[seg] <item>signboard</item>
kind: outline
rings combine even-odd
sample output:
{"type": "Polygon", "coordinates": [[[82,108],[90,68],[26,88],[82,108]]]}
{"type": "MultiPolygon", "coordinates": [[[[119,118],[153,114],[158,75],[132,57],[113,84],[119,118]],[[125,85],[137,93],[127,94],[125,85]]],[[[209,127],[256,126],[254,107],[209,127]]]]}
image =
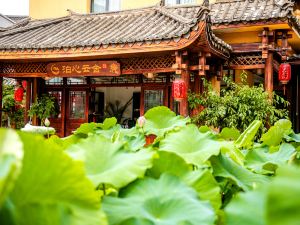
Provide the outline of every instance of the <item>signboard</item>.
{"type": "Polygon", "coordinates": [[[47,73],[49,77],[53,77],[84,76],[120,76],[121,72],[120,68],[120,64],[116,61],[81,61],[73,62],[75,61],[71,62],[63,62],[51,63],[47,65],[47,73]]]}

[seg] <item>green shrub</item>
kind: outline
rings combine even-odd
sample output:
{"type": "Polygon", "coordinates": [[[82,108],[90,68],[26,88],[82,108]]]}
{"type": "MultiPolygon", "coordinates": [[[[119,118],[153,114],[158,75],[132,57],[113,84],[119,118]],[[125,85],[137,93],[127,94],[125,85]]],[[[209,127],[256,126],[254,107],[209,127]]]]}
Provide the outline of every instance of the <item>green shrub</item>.
{"type": "Polygon", "coordinates": [[[190,92],[188,100],[190,109],[194,109],[202,105],[205,109],[193,118],[193,122],[199,125],[205,125],[217,128],[222,128],[227,127],[232,128],[236,128],[241,131],[246,129],[254,120],[262,120],[262,129],[265,130],[268,125],[272,125],[281,118],[288,118],[288,113],[287,106],[290,104],[274,92],[271,100],[268,94],[264,89],[262,85],[251,87],[245,83],[246,74],[244,72],[243,83],[241,84],[234,83],[229,77],[224,77],[225,87],[221,89],[220,95],[213,90],[211,84],[204,81],[204,84],[207,91],[199,95],[190,92]]]}

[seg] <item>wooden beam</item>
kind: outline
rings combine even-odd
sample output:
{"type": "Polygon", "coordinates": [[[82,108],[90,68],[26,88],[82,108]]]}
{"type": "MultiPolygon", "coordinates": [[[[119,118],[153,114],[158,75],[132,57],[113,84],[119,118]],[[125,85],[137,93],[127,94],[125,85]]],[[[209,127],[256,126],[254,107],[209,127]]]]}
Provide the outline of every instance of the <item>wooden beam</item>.
{"type": "Polygon", "coordinates": [[[232,69],[242,70],[253,69],[263,69],[265,68],[265,64],[258,64],[254,65],[232,65],[225,68],[232,69]]]}
{"type": "Polygon", "coordinates": [[[2,127],[2,107],[3,93],[3,77],[0,77],[0,127],[2,127]]]}
{"type": "Polygon", "coordinates": [[[237,44],[231,44],[231,45],[233,49],[233,53],[243,53],[256,52],[260,52],[259,45],[260,47],[261,43],[239,43],[237,44]]]}

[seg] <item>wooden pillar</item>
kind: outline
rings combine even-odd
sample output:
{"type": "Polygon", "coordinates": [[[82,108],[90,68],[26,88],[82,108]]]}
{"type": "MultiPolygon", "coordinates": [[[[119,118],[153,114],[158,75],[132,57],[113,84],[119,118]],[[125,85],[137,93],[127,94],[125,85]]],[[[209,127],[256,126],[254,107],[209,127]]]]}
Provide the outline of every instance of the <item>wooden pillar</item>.
{"type": "Polygon", "coordinates": [[[25,109],[25,113],[24,120],[25,124],[29,122],[28,111],[30,109],[31,103],[31,91],[32,83],[31,79],[27,79],[26,92],[26,96],[25,109]]]}
{"type": "Polygon", "coordinates": [[[270,99],[272,97],[273,89],[273,53],[271,52],[269,52],[266,60],[265,67],[265,79],[264,83],[265,91],[267,91],[269,95],[270,99]]]}
{"type": "Polygon", "coordinates": [[[262,37],[262,44],[260,47],[262,50],[262,59],[263,57],[266,61],[265,62],[265,79],[264,83],[265,91],[267,91],[269,95],[269,97],[272,97],[273,87],[273,55],[275,39],[275,32],[273,31],[269,31],[269,28],[264,28],[264,29],[260,35],[258,36],[262,37]]]}
{"type": "Polygon", "coordinates": [[[2,104],[3,90],[3,78],[4,77],[0,76],[0,127],[2,127],[2,104]]]}
{"type": "MultiPolygon", "coordinates": [[[[182,80],[186,83],[187,91],[189,90],[190,86],[190,72],[188,68],[188,61],[186,58],[184,61],[184,57],[186,57],[187,59],[188,53],[187,51],[182,52],[178,51],[176,51],[175,55],[176,59],[176,63],[173,67],[177,68],[176,69],[176,75],[180,75],[182,80]]],[[[180,101],[179,111],[180,115],[184,116],[188,116],[189,112],[188,107],[188,98],[186,98],[180,101]]]]}
{"type": "MultiPolygon", "coordinates": [[[[37,102],[38,90],[38,81],[37,79],[39,78],[33,78],[32,96],[32,102],[35,103],[37,102]]],[[[32,125],[38,126],[36,125],[38,125],[38,121],[36,116],[33,116],[32,121],[32,125]]]]}

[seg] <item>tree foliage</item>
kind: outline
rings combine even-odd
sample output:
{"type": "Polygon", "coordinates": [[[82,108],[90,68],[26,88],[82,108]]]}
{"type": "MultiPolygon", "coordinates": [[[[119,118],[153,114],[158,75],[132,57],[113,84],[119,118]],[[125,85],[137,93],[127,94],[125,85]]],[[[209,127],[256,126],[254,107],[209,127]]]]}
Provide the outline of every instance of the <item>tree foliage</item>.
{"type": "Polygon", "coordinates": [[[3,114],[2,118],[2,122],[3,126],[9,126],[9,121],[10,123],[10,127],[13,123],[18,130],[24,126],[24,108],[20,105],[17,104],[14,98],[14,85],[3,85],[3,89],[2,108],[3,114]]]}
{"type": "Polygon", "coordinates": [[[50,117],[51,116],[55,116],[58,114],[59,108],[58,104],[55,100],[55,97],[51,96],[47,94],[43,94],[42,96],[38,98],[36,102],[32,104],[29,111],[28,110],[28,115],[32,117],[35,116],[37,116],[37,118],[41,119],[42,124],[43,124],[45,119],[50,117]]]}
{"type": "Polygon", "coordinates": [[[240,84],[234,83],[231,78],[224,77],[225,87],[221,89],[220,95],[213,90],[211,84],[204,81],[206,91],[199,95],[192,93],[189,94],[189,106],[192,110],[202,105],[205,109],[193,118],[193,120],[196,124],[210,126],[218,128],[223,128],[227,127],[232,128],[236,128],[241,131],[245,130],[254,120],[258,120],[262,121],[262,127],[265,131],[267,125],[272,125],[281,118],[288,118],[288,113],[287,106],[290,104],[277,94],[273,93],[272,99],[270,99],[268,93],[264,91],[263,85],[249,87],[245,82],[247,74],[243,73],[242,76],[242,83],[240,84]]]}

